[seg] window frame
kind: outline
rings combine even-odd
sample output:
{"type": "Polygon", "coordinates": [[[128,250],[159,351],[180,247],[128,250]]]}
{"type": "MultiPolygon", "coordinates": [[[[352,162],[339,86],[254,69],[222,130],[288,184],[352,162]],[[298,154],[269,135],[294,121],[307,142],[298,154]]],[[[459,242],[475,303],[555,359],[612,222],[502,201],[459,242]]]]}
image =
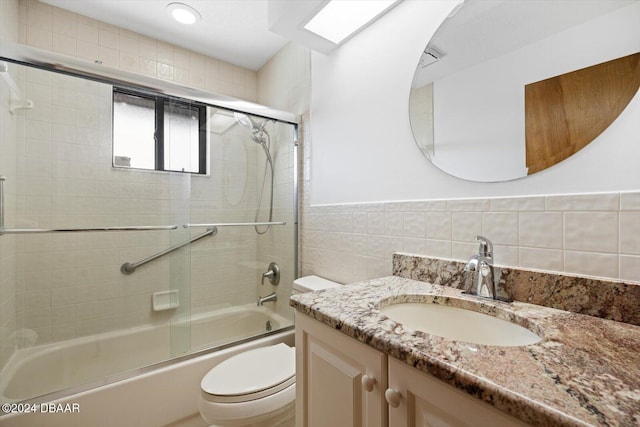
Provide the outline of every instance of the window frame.
{"type": "MultiPolygon", "coordinates": [[[[115,108],[115,100],[116,94],[120,94],[148,99],[154,101],[154,124],[155,128],[154,135],[154,169],[123,167],[128,169],[151,170],[165,172],[190,173],[196,175],[207,175],[207,108],[206,104],[181,98],[140,91],[118,86],[112,86],[112,113],[115,108]],[[166,169],[164,156],[165,152],[164,124],[165,114],[165,103],[177,104],[192,110],[198,110],[198,172],[181,170],[166,169]]],[[[112,132],[112,153],[115,145],[114,142],[115,132],[112,132]]],[[[115,166],[114,154],[112,154],[112,167],[117,168],[122,166],[115,166]]],[[[112,128],[115,128],[115,114],[112,114],[112,128]]]]}

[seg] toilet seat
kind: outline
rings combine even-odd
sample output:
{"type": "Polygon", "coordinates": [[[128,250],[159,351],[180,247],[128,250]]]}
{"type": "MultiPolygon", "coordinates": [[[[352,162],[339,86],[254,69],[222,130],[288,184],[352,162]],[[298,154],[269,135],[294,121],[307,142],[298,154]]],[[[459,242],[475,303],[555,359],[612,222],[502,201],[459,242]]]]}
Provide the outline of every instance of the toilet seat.
{"type": "Polygon", "coordinates": [[[209,402],[224,403],[236,403],[247,402],[267,397],[282,391],[295,384],[295,349],[281,343],[271,346],[258,348],[238,354],[217,365],[206,374],[201,382],[202,397],[209,402]]]}

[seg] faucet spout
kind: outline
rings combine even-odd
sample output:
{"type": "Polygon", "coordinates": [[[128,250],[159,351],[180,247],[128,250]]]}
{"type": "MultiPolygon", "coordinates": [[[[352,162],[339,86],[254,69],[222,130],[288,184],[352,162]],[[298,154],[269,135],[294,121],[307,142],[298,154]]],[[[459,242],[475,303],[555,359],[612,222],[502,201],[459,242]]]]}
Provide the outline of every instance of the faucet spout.
{"type": "Polygon", "coordinates": [[[495,277],[493,263],[493,246],[490,240],[482,236],[476,236],[476,240],[480,241],[479,253],[471,257],[464,267],[464,272],[473,272],[473,281],[471,289],[468,293],[478,296],[487,298],[496,299],[495,277]]]}
{"type": "Polygon", "coordinates": [[[262,305],[266,302],[273,301],[277,301],[277,296],[275,292],[263,297],[259,297],[257,303],[258,306],[264,306],[262,305]]]}

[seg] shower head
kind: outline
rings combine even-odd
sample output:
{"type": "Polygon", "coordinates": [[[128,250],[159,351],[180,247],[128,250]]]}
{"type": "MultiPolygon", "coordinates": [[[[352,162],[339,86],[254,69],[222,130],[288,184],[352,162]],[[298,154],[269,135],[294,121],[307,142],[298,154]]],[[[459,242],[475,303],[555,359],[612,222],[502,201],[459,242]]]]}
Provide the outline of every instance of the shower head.
{"type": "Polygon", "coordinates": [[[234,112],[234,117],[236,121],[244,127],[254,132],[261,132],[264,128],[268,120],[266,120],[259,124],[254,121],[251,117],[244,113],[234,112]]]}
{"type": "Polygon", "coordinates": [[[236,112],[234,112],[234,118],[236,122],[240,124],[244,127],[250,130],[252,130],[257,127],[256,126],[255,122],[247,115],[242,113],[236,112]]]}
{"type": "Polygon", "coordinates": [[[242,113],[234,112],[234,117],[237,123],[250,130],[251,132],[251,139],[255,142],[259,144],[263,144],[265,142],[264,135],[266,132],[264,128],[269,120],[265,120],[260,123],[256,123],[249,115],[242,113]]]}

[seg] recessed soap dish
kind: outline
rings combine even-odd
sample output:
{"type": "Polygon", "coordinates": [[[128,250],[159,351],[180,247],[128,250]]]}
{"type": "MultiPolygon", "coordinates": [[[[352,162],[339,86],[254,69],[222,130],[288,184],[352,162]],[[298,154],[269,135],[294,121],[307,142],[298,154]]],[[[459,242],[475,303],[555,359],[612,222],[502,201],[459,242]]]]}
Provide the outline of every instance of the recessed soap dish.
{"type": "Polygon", "coordinates": [[[152,299],[152,303],[153,311],[161,311],[173,309],[177,308],[179,305],[179,297],[178,290],[168,290],[170,291],[157,292],[153,293],[152,299]]]}

